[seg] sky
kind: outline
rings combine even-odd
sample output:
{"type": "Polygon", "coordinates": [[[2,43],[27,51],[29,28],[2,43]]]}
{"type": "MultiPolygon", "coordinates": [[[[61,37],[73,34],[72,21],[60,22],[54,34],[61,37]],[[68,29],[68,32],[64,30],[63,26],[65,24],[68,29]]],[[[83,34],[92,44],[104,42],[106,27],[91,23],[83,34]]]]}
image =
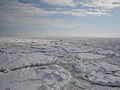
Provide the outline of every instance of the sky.
{"type": "Polygon", "coordinates": [[[0,36],[2,37],[6,36],[17,37],[120,37],[120,0],[0,0],[0,36]]]}

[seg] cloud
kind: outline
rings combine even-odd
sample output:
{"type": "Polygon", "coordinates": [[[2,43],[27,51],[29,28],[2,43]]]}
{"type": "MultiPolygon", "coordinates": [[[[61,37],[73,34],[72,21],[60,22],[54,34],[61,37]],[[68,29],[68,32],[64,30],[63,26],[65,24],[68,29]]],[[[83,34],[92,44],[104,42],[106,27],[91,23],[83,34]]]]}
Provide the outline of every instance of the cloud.
{"type": "Polygon", "coordinates": [[[18,17],[16,23],[22,24],[25,25],[23,24],[36,26],[49,27],[54,27],[59,28],[57,27],[62,28],[66,28],[67,26],[72,27],[74,27],[74,25],[71,25],[73,24],[66,21],[59,19],[53,19],[45,18],[47,19],[39,18],[26,18],[23,20],[22,21],[19,17],[19,20],[18,17]]]}
{"type": "Polygon", "coordinates": [[[42,0],[42,2],[52,5],[64,6],[71,6],[71,8],[66,10],[66,9],[65,7],[61,9],[60,7],[55,7],[58,8],[53,10],[53,11],[55,10],[56,12],[55,14],[72,15],[70,16],[89,16],[93,15],[94,16],[109,15],[110,13],[111,11],[112,13],[112,9],[116,8],[120,8],[120,0],[75,0],[77,1],[73,0],[42,0]]]}
{"type": "Polygon", "coordinates": [[[73,0],[42,0],[43,3],[46,3],[50,5],[54,5],[65,6],[75,6],[75,4],[73,0]]]}
{"type": "Polygon", "coordinates": [[[112,9],[118,7],[120,7],[120,0],[76,0],[78,1],[72,0],[41,0],[41,1],[50,5],[66,6],[76,7],[82,5],[83,6],[92,7],[99,8],[108,9],[112,9]]]}
{"type": "Polygon", "coordinates": [[[34,6],[34,4],[27,4],[19,3],[16,1],[12,2],[14,1],[7,0],[9,1],[4,2],[6,1],[3,1],[4,3],[0,10],[1,13],[0,14],[1,15],[4,17],[6,16],[4,15],[8,15],[9,18],[11,15],[19,17],[19,16],[23,17],[22,16],[26,17],[24,16],[28,17],[26,16],[46,16],[61,15],[61,14],[64,15],[79,16],[84,16],[95,15],[99,16],[103,15],[107,15],[107,11],[102,9],[88,9],[90,8],[86,9],[74,9],[76,8],[72,9],[64,10],[65,9],[60,10],[62,9],[59,9],[55,10],[57,9],[50,11],[52,10],[47,10],[40,8],[34,6]]]}
{"type": "Polygon", "coordinates": [[[18,16],[16,17],[23,16],[38,16],[36,15],[41,16],[45,16],[52,15],[56,14],[56,11],[51,11],[53,12],[45,10],[44,10],[40,8],[35,7],[33,4],[27,4],[19,3],[15,0],[11,1],[9,0],[5,0],[7,1],[0,1],[0,4],[2,4],[2,6],[0,6],[0,13],[1,11],[0,15],[4,16],[5,15],[12,16],[10,15],[14,16],[18,16]]]}
{"type": "Polygon", "coordinates": [[[78,17],[81,16],[95,16],[108,15],[107,11],[106,10],[94,9],[88,9],[84,10],[80,9],[75,9],[67,11],[60,12],[65,15],[78,16],[78,17]]]}
{"type": "Polygon", "coordinates": [[[96,16],[109,15],[112,10],[112,9],[117,8],[119,8],[120,6],[120,0],[81,0],[77,1],[73,0],[41,0],[42,3],[40,4],[41,6],[43,2],[51,5],[57,5],[53,8],[55,9],[50,10],[49,8],[51,8],[50,6],[46,9],[42,7],[35,7],[37,6],[36,3],[26,3],[26,4],[19,2],[16,0],[1,0],[0,3],[1,4],[0,9],[0,19],[2,19],[8,17],[14,16],[15,17],[32,17],[47,16],[62,15],[77,16],[81,17],[82,16],[96,16]],[[67,8],[63,6],[70,6],[70,8],[67,8]],[[62,7],[57,7],[60,6],[62,7]]]}
{"type": "MultiPolygon", "coordinates": [[[[9,27],[11,27],[11,29],[19,30],[19,29],[24,30],[28,30],[32,29],[43,30],[47,29],[52,30],[54,31],[55,29],[58,30],[63,30],[68,33],[71,31],[72,35],[74,30],[78,30],[78,32],[75,31],[74,33],[79,35],[80,32],[85,34],[85,36],[88,29],[89,29],[89,32],[87,33],[91,32],[92,33],[91,31],[95,26],[95,29],[98,28],[98,30],[102,30],[106,29],[107,30],[104,25],[104,29],[99,29],[96,24],[92,26],[88,25],[84,25],[87,24],[89,24],[90,20],[87,18],[85,19],[86,21],[82,21],[81,18],[78,20],[75,19],[79,19],[77,18],[70,17],[69,16],[71,16],[78,17],[85,17],[94,16],[99,17],[97,16],[111,15],[113,10],[115,10],[115,9],[119,11],[120,5],[120,0],[30,0],[31,2],[27,2],[28,0],[0,0],[0,27],[2,31],[2,26],[4,30],[10,29],[9,27]],[[69,19],[70,18],[70,20],[73,20],[73,22],[69,22],[69,19]],[[69,17],[64,18],[64,14],[65,15],[69,17]],[[25,3],[23,2],[25,1],[25,3]],[[62,19],[61,17],[62,15],[62,19]],[[83,33],[82,31],[83,29],[83,33]],[[84,31],[85,29],[86,31],[84,31]],[[88,23],[87,21],[88,20],[88,23]],[[5,29],[4,28],[5,26],[5,29]],[[67,31],[68,30],[70,31],[67,31]],[[91,28],[91,30],[90,29],[91,28]]],[[[115,22],[116,19],[114,17],[112,22],[111,23],[115,22]]],[[[116,24],[117,28],[119,28],[119,26],[120,25],[116,24]]],[[[119,20],[118,18],[118,22],[119,24],[119,20]]],[[[93,23],[97,23],[95,22],[93,21],[93,23]]],[[[102,32],[101,36],[103,34],[102,32]]],[[[120,12],[115,12],[118,13],[120,12]]],[[[118,14],[117,16],[119,16],[118,14]]],[[[112,29],[112,26],[111,27],[112,29]]]]}
{"type": "Polygon", "coordinates": [[[75,26],[70,23],[61,19],[55,19],[45,18],[41,18],[41,16],[47,16],[54,15],[60,13],[57,11],[52,11],[44,10],[40,8],[35,7],[33,4],[26,4],[20,3],[14,0],[13,1],[7,0],[5,1],[1,0],[0,3],[3,6],[0,6],[0,24],[5,24],[3,23],[7,24],[6,23],[12,24],[12,23],[16,25],[16,24],[21,26],[22,25],[41,26],[52,27],[50,26],[55,27],[62,27],[60,28],[67,27],[69,24],[69,27],[73,27],[75,26]]]}
{"type": "Polygon", "coordinates": [[[114,9],[112,8],[120,7],[120,0],[86,0],[88,1],[83,0],[83,2],[79,2],[81,5],[91,7],[97,8],[108,9],[114,9]]]}

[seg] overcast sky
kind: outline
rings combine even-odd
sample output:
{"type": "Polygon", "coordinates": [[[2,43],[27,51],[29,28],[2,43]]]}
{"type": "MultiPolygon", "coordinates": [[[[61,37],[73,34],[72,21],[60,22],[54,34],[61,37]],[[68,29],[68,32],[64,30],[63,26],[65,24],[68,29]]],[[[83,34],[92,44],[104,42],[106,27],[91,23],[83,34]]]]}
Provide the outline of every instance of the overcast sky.
{"type": "Polygon", "coordinates": [[[34,37],[46,37],[57,36],[62,37],[60,36],[71,37],[120,37],[120,0],[0,0],[0,36],[15,36],[34,37]]]}

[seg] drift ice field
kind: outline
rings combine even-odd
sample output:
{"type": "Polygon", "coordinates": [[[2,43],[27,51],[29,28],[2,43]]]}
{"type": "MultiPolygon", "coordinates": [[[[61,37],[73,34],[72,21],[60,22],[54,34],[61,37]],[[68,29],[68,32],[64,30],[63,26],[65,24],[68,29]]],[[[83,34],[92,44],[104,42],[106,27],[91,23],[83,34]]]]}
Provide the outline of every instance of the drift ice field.
{"type": "Polygon", "coordinates": [[[13,38],[1,37],[0,40],[0,90],[120,90],[120,39],[118,38],[13,38]]]}

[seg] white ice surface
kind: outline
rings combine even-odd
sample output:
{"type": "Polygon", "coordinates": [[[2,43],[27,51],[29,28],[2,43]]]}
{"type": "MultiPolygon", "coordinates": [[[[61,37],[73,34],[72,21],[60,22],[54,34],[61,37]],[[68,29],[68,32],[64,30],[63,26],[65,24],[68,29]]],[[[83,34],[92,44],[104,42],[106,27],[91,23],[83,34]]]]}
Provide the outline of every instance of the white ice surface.
{"type": "Polygon", "coordinates": [[[0,38],[0,90],[95,90],[92,88],[96,88],[96,90],[120,90],[120,63],[119,59],[120,53],[120,41],[116,39],[114,40],[100,39],[96,40],[92,39],[91,40],[83,39],[65,39],[55,38],[47,39],[43,38],[39,39],[19,38],[0,38]],[[107,58],[108,54],[110,57],[113,53],[116,56],[107,58]],[[105,61],[109,59],[110,58],[109,62],[105,61]],[[112,64],[113,61],[117,63],[112,64]]]}

